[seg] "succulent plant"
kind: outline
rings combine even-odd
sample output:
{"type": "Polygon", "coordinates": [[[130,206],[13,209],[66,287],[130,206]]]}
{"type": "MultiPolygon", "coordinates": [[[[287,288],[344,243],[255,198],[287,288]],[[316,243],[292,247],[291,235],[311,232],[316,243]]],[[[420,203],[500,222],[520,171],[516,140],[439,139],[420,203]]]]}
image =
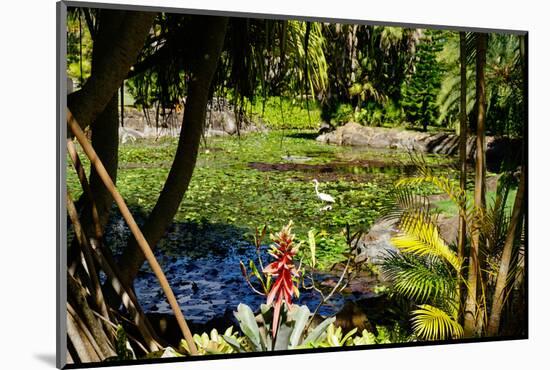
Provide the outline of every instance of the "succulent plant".
{"type": "Polygon", "coordinates": [[[319,340],[325,336],[327,328],[334,322],[335,318],[333,317],[326,319],[313,329],[308,330],[307,325],[312,313],[307,306],[289,305],[283,303],[280,312],[279,328],[274,336],[272,328],[275,321],[275,308],[271,305],[261,305],[260,312],[256,317],[250,307],[244,304],[239,304],[237,311],[235,316],[239,322],[240,328],[245,337],[245,341],[240,342],[234,338],[224,336],[225,341],[238,352],[283,350],[300,348],[319,340]]]}
{"type": "MultiPolygon", "coordinates": [[[[233,327],[229,327],[221,336],[215,328],[209,333],[204,333],[201,335],[195,334],[193,337],[199,355],[210,354],[235,353],[235,351],[233,347],[226,342],[225,338],[230,338],[231,341],[238,343],[244,339],[237,337],[236,333],[233,333],[233,327]]],[[[180,343],[180,350],[186,354],[190,354],[188,343],[183,339],[180,343]]]]}
{"type": "Polygon", "coordinates": [[[375,335],[365,330],[362,331],[361,335],[354,335],[358,332],[356,327],[344,335],[341,327],[337,327],[333,324],[330,324],[324,334],[317,340],[306,344],[301,347],[306,348],[314,348],[337,347],[347,346],[364,345],[374,344],[377,343],[377,339],[375,335]]]}

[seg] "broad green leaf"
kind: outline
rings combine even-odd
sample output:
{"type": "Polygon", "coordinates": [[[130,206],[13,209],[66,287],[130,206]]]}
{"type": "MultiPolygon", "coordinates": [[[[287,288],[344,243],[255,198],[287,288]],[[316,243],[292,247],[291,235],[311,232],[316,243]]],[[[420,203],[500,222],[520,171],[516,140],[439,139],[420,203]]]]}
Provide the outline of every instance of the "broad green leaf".
{"type": "Polygon", "coordinates": [[[245,351],[241,344],[235,339],[229,336],[225,335],[222,336],[228,345],[229,345],[238,352],[241,353],[245,352],[245,351]]]}
{"type": "Polygon", "coordinates": [[[326,319],[322,322],[314,329],[313,329],[303,342],[304,345],[317,341],[326,330],[330,324],[331,324],[335,321],[335,317],[331,317],[326,319]]]}
{"type": "Polygon", "coordinates": [[[290,347],[293,348],[297,347],[300,343],[299,342],[303,335],[303,331],[308,320],[310,316],[310,312],[308,307],[306,305],[302,305],[297,308],[295,313],[293,317],[294,321],[294,328],[290,337],[290,347]]]}
{"type": "Polygon", "coordinates": [[[242,303],[238,305],[237,311],[235,315],[238,320],[240,324],[241,329],[254,346],[257,351],[265,350],[261,344],[259,329],[258,325],[256,321],[253,313],[249,306],[242,303]]]}

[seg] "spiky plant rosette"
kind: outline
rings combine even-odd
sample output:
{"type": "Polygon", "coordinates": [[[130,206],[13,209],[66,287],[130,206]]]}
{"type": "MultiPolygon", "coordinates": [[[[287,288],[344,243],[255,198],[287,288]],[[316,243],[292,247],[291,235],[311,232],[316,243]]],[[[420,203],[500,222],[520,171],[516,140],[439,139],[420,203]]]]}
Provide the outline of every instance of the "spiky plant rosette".
{"type": "Polygon", "coordinates": [[[292,221],[278,233],[270,236],[273,242],[271,246],[269,253],[275,260],[264,268],[263,272],[276,280],[271,286],[267,296],[267,304],[273,304],[274,310],[272,331],[274,338],[278,328],[280,312],[283,301],[290,307],[294,295],[299,296],[299,292],[297,287],[293,281],[299,277],[299,272],[293,263],[293,259],[298,251],[299,245],[294,243],[294,239],[295,235],[291,233],[292,221]]]}

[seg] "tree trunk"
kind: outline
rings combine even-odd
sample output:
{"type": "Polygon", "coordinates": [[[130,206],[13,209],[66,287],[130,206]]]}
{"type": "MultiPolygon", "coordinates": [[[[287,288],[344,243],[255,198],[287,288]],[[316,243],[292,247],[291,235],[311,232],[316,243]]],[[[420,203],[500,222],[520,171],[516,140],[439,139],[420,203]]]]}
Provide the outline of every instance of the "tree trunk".
{"type": "MultiPolygon", "coordinates": [[[[476,100],[477,121],[476,154],[475,173],[475,182],[474,197],[475,211],[478,216],[485,214],[485,175],[486,171],[485,158],[485,116],[486,106],[485,75],[484,71],[486,62],[487,38],[487,34],[479,33],[476,36],[476,100]]],[[[465,308],[464,332],[466,337],[471,337],[479,333],[477,324],[481,311],[478,310],[478,299],[479,291],[478,286],[481,282],[481,272],[482,266],[480,250],[481,237],[480,232],[478,227],[474,227],[470,251],[468,277],[468,293],[465,308]]]]}
{"type": "MultiPolygon", "coordinates": [[[[118,131],[118,108],[117,89],[115,89],[106,105],[91,125],[91,138],[92,144],[98,156],[106,168],[112,180],[116,183],[118,163],[118,146],[119,142],[118,131]]],[[[92,74],[90,78],[102,73],[102,61],[109,58],[113,51],[113,36],[120,31],[120,27],[124,26],[124,12],[118,11],[105,11],[101,13],[97,36],[94,42],[92,57],[92,74]]],[[[97,175],[95,169],[91,165],[90,174],[90,188],[99,221],[100,234],[102,234],[108,219],[112,204],[112,198],[109,192],[97,175]]],[[[86,193],[78,201],[82,227],[88,239],[98,238],[93,217],[93,209],[92,200],[86,193]]],[[[68,260],[71,265],[78,256],[72,253],[68,256],[68,260]]],[[[72,248],[71,251],[77,251],[77,248],[72,248]]]]}
{"type": "Polygon", "coordinates": [[[68,303],[73,306],[78,313],[82,315],[82,320],[83,324],[90,333],[90,337],[96,342],[99,347],[102,356],[102,360],[116,354],[112,345],[103,326],[94,315],[92,310],[89,305],[85,296],[85,290],[82,286],[81,283],[69,274],[67,274],[67,283],[68,303]]]}
{"type": "Polygon", "coordinates": [[[525,169],[522,168],[520,180],[514,204],[511,218],[506,237],[501,258],[499,271],[497,277],[488,329],[488,336],[496,336],[499,331],[502,310],[505,303],[505,290],[508,285],[507,282],[512,258],[512,254],[514,243],[516,236],[516,230],[522,218],[521,215],[523,207],[523,203],[525,187],[525,169]]]}
{"type": "MultiPolygon", "coordinates": [[[[200,140],[203,132],[210,85],[214,74],[224,41],[227,19],[219,17],[196,17],[194,28],[197,36],[195,51],[189,73],[191,77],[188,88],[188,98],[186,103],[181,132],[175,157],[167,179],[155,206],[142,228],[143,233],[150,246],[154,248],[172,222],[190,182],[196,162],[200,140]]],[[[121,276],[125,283],[130,286],[144,260],[144,256],[137,246],[136,241],[132,238],[120,258],[121,276]]]]}
{"type": "MultiPolygon", "coordinates": [[[[467,169],[467,130],[466,97],[467,80],[466,43],[466,37],[465,32],[460,32],[460,76],[461,80],[460,99],[460,114],[459,147],[460,173],[460,187],[463,192],[466,192],[467,169]]],[[[463,260],[465,255],[466,239],[466,218],[465,220],[466,205],[464,204],[459,220],[457,253],[459,260],[463,260]]],[[[458,279],[457,298],[459,305],[458,310],[459,314],[462,310],[461,304],[462,286],[462,270],[458,279]]]]}
{"type": "MultiPolygon", "coordinates": [[[[526,170],[524,157],[521,171],[521,175],[508,231],[503,250],[499,272],[497,276],[496,284],[488,327],[488,336],[496,336],[499,332],[502,312],[505,302],[505,290],[511,262],[513,258],[512,253],[514,240],[518,226],[521,228],[523,205],[525,194],[526,170]]],[[[527,63],[525,52],[526,41],[525,36],[520,36],[520,57],[522,72],[523,102],[526,108],[528,104],[527,95],[527,63]]],[[[524,121],[524,125],[528,122],[524,121]]]]}
{"type": "Polygon", "coordinates": [[[91,124],[104,109],[109,102],[128,73],[131,66],[135,63],[142,48],[146,37],[149,32],[156,13],[149,12],[102,10],[99,19],[99,29],[103,28],[106,32],[98,32],[94,41],[94,53],[96,50],[95,41],[101,46],[102,57],[96,61],[92,74],[80,91],[70,94],[67,99],[67,105],[81,126],[85,127],[91,124]]]}

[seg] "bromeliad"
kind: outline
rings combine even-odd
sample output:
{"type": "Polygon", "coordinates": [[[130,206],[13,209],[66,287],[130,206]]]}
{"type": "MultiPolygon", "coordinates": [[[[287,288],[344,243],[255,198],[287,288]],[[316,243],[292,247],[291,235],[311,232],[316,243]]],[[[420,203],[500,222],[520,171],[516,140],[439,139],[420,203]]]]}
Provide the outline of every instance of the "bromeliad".
{"type": "Polygon", "coordinates": [[[269,253],[275,260],[263,269],[263,273],[273,277],[275,281],[271,286],[267,295],[267,304],[273,304],[274,310],[272,333],[274,338],[278,328],[280,312],[283,301],[290,307],[294,295],[299,296],[299,292],[297,287],[294,283],[299,276],[299,272],[293,263],[293,258],[297,253],[299,246],[294,244],[294,239],[295,235],[291,233],[292,221],[279,232],[275,235],[271,235],[272,243],[269,253]]]}

